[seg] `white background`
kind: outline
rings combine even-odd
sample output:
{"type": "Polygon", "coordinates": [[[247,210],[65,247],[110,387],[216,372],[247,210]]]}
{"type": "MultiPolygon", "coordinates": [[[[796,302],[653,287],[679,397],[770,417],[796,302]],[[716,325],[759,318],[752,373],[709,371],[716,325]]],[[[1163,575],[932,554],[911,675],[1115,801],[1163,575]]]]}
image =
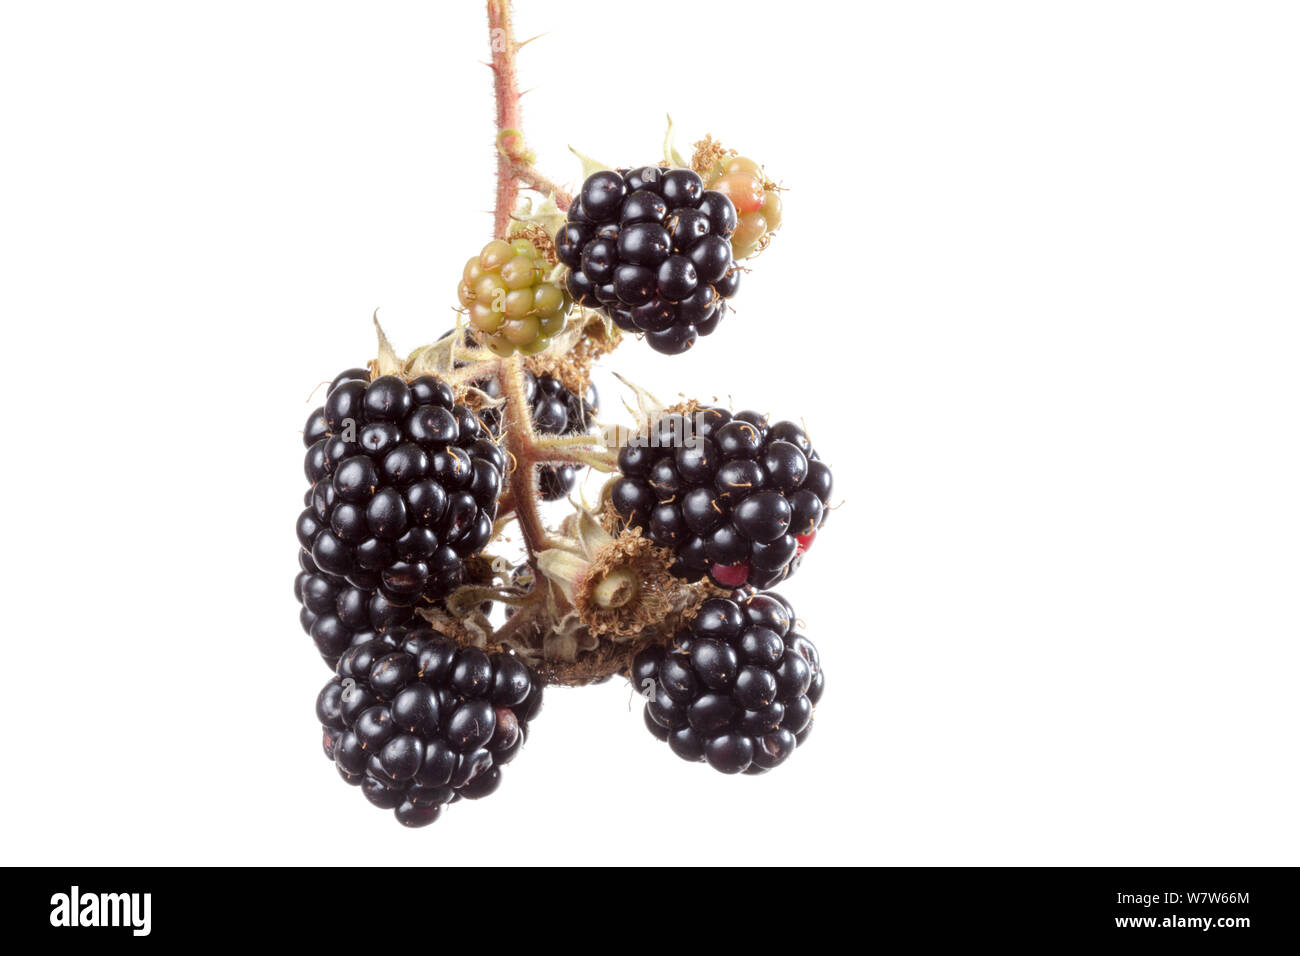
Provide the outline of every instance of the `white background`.
{"type": "Polygon", "coordinates": [[[566,144],[618,164],[657,160],[667,110],[690,141],[707,131],[760,160],[787,186],[787,225],[741,287],[738,314],[680,359],[626,343],[612,364],[661,395],[709,396],[807,421],[844,498],[798,576],[785,587],[822,652],[829,686],[808,744],[775,774],[735,780],[680,761],[647,734],[622,682],[554,693],[499,793],[412,833],[343,784],[320,754],[312,701],[328,675],[297,623],[293,526],[303,489],[299,432],[317,384],[374,353],[369,317],[375,306],[403,351],[447,328],[461,264],[489,237],[493,123],[484,16],[476,3],[8,3],[0,17],[0,321],[2,325],[5,700],[3,855],[11,863],[441,863],[1294,864],[1300,861],[1296,748],[1300,548],[1298,22],[1287,4],[1132,3],[522,3],[519,34],[550,32],[520,55],[527,134],[545,169],[570,182],[579,174],[566,144]]]}

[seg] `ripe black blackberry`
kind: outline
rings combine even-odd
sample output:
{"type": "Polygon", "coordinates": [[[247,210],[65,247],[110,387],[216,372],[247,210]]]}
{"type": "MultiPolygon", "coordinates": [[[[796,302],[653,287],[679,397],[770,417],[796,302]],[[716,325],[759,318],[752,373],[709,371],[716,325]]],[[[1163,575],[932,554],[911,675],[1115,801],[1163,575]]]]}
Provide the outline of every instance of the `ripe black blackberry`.
{"type": "Polygon", "coordinates": [[[384,639],[353,645],[339,658],[336,677],[319,693],[316,708],[322,727],[324,751],[347,783],[360,786],[367,799],[380,808],[393,809],[398,822],[414,827],[427,825],[439,817],[443,806],[460,798],[477,799],[493,793],[500,784],[501,769],[524,744],[528,723],[541,707],[542,683],[518,657],[507,652],[491,654],[475,647],[462,647],[427,626],[391,630],[384,639]]]}
{"type": "Polygon", "coordinates": [[[824,690],[824,679],[815,645],[795,629],[793,608],[779,595],[741,592],[728,599],[712,598],[703,603],[689,627],[680,631],[668,648],[651,647],[635,657],[630,680],[647,699],[644,723],[682,759],[707,762],[720,772],[759,774],[778,766],[805,740],[811,729],[814,708],[824,690]]]}
{"type": "Polygon", "coordinates": [[[390,629],[407,624],[414,619],[414,608],[392,604],[379,589],[358,587],[319,570],[307,549],[299,551],[302,569],[295,580],[295,595],[301,604],[300,621],[326,663],[333,668],[341,654],[351,645],[379,639],[390,629]]]}
{"type": "MultiPolygon", "coordinates": [[[[577,395],[557,379],[547,374],[537,375],[524,371],[525,396],[530,405],[534,428],[539,432],[552,435],[577,435],[588,431],[594,423],[599,407],[599,398],[594,385],[589,385],[582,396],[577,395]]],[[[572,492],[576,484],[576,471],[572,465],[566,464],[537,466],[540,496],[547,501],[560,500],[572,492]]],[[[493,434],[499,435],[501,424],[500,406],[484,408],[480,418],[493,434]]],[[[493,397],[500,397],[500,386],[494,381],[475,383],[493,397]]]]}
{"type": "Polygon", "coordinates": [[[567,221],[554,238],[557,256],[569,269],[567,288],[574,301],[603,311],[623,330],[645,333],[651,348],[666,354],[680,354],[694,345],[698,336],[711,334],[727,309],[725,301],[737,292],[740,274],[734,263],[730,239],[738,220],[732,201],[720,191],[706,189],[700,176],[692,170],[650,166],[626,171],[599,171],[588,177],[568,210],[567,221]]]}
{"type": "MultiPolygon", "coordinates": [[[[313,577],[323,576],[340,590],[347,586],[380,598],[385,605],[409,608],[445,595],[464,580],[464,560],[480,551],[490,538],[504,472],[504,455],[470,409],[454,402],[450,386],[433,376],[423,376],[408,383],[393,375],[370,380],[364,369],[343,372],[330,386],[324,406],[313,412],[305,428],[306,472],[311,488],[296,530],[310,561],[303,566],[313,577]]],[[[323,640],[326,658],[341,653],[341,636],[323,640]]],[[[348,601],[357,604],[361,596],[348,592],[348,601]]]]}
{"type": "Polygon", "coordinates": [[[734,415],[723,409],[706,407],[689,416],[665,415],[650,433],[638,436],[639,444],[628,444],[619,452],[620,479],[612,486],[611,501],[627,526],[640,528],[656,543],[675,552],[674,572],[693,581],[707,574],[719,586],[769,588],[793,573],[827,517],[833,477],[800,426],[786,420],[769,425],[757,412],[743,411],[734,415]]]}

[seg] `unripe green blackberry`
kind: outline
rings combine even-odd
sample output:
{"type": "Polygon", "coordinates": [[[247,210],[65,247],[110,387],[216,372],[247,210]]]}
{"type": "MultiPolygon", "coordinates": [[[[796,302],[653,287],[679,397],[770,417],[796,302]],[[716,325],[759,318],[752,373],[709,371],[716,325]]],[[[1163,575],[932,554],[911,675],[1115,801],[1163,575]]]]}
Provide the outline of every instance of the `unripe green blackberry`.
{"type": "Polygon", "coordinates": [[[571,303],[567,291],[545,279],[551,267],[530,240],[521,237],[510,241],[495,239],[484,246],[480,254],[467,261],[458,290],[459,301],[468,312],[470,324],[485,347],[504,358],[518,351],[529,356],[548,347],[553,336],[563,330],[571,303]]]}

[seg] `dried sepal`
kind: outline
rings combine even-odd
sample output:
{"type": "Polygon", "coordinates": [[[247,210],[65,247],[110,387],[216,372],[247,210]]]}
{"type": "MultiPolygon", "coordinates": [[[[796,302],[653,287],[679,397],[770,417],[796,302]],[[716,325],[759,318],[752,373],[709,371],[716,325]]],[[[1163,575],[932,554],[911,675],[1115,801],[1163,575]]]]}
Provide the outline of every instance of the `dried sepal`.
{"type": "Polygon", "coordinates": [[[537,569],[548,581],[559,587],[567,600],[572,604],[578,583],[584,578],[588,571],[590,562],[583,554],[563,547],[558,547],[545,550],[539,553],[536,558],[537,569]]]}
{"type": "Polygon", "coordinates": [[[479,608],[463,616],[457,616],[450,613],[444,608],[437,605],[416,608],[416,614],[427,622],[436,630],[449,637],[462,646],[473,646],[493,650],[499,649],[501,645],[496,639],[494,630],[486,614],[479,608]]]}
{"type": "Polygon", "coordinates": [[[622,342],[622,334],[607,316],[595,310],[574,306],[565,329],[554,337],[550,347],[538,354],[525,359],[525,367],[535,375],[551,377],[559,381],[575,395],[582,395],[591,383],[591,371],[596,361],[616,348],[622,342]]]}
{"type": "Polygon", "coordinates": [[[570,146],[569,149],[580,161],[582,165],[582,175],[583,181],[594,173],[606,170],[611,170],[613,167],[603,163],[585,154],[570,146]]]}
{"type": "Polygon", "coordinates": [[[571,664],[577,662],[581,653],[591,651],[597,648],[599,641],[585,626],[577,612],[571,610],[556,622],[551,630],[543,638],[543,659],[554,662],[571,664]]]}
{"type": "MultiPolygon", "coordinates": [[[[641,434],[649,431],[666,412],[666,405],[648,391],[614,371],[614,376],[632,391],[636,399],[636,407],[631,406],[624,399],[624,406],[633,417],[634,423],[630,430],[630,434],[641,434]]],[[[626,444],[621,439],[618,444],[626,444]]]]}
{"type": "Polygon", "coordinates": [[[603,640],[626,644],[647,632],[666,627],[703,599],[704,588],[675,577],[670,570],[675,559],[671,552],[654,544],[635,529],[612,535],[593,510],[583,507],[569,526],[573,536],[557,541],[557,546],[540,553],[537,558],[537,570],[558,589],[592,634],[603,640]]]}
{"type": "MultiPolygon", "coordinates": [[[[515,208],[507,238],[523,237],[532,241],[542,257],[554,267],[558,262],[553,241],[555,235],[567,221],[566,213],[558,207],[553,193],[534,206],[533,198],[526,196],[521,197],[515,208]]],[[[547,281],[554,281],[555,275],[554,269],[547,281]]]]}
{"type": "Polygon", "coordinates": [[[574,538],[582,555],[590,561],[595,561],[600,553],[616,541],[590,509],[583,507],[576,510],[575,517],[574,538]]]}
{"type": "Polygon", "coordinates": [[[736,151],[725,147],[710,135],[706,134],[704,138],[695,143],[690,165],[693,170],[702,175],[714,168],[717,163],[728,157],[737,155],[736,151]]]}
{"type": "Polygon", "coordinates": [[[676,134],[673,120],[670,114],[667,114],[667,126],[663,145],[664,163],[671,167],[687,167],[688,164],[677,149],[675,143],[676,134]]]}
{"type": "Polygon", "coordinates": [[[387,375],[401,375],[403,371],[403,363],[395,351],[378,320],[376,308],[372,316],[372,320],[378,340],[377,357],[368,364],[372,379],[387,375]]]}
{"type": "Polygon", "coordinates": [[[451,381],[481,378],[485,373],[483,366],[496,361],[496,356],[487,351],[470,347],[465,344],[465,329],[458,316],[455,328],[445,336],[430,344],[415,349],[406,359],[403,369],[408,378],[429,374],[451,381]]]}

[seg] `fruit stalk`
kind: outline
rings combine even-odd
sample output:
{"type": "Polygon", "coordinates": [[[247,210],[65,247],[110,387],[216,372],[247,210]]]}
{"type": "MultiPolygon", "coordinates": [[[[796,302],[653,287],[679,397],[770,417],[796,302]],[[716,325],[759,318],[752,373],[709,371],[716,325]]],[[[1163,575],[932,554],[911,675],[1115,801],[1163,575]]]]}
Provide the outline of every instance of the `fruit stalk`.
{"type": "Polygon", "coordinates": [[[570,193],[541,174],[531,163],[524,160],[512,160],[512,168],[519,181],[530,188],[544,195],[551,195],[560,211],[567,211],[571,205],[572,197],[570,193]]]}
{"type": "Polygon", "coordinates": [[[515,60],[519,47],[515,38],[510,0],[486,0],[491,56],[496,104],[497,144],[498,148],[497,165],[498,182],[494,215],[494,237],[505,238],[518,196],[518,180],[514,171],[512,157],[521,153],[524,149],[515,60]]]}
{"type": "Polygon", "coordinates": [[[497,189],[494,213],[494,237],[506,238],[522,184],[541,193],[552,195],[560,210],[567,210],[571,201],[570,195],[536,170],[526,147],[521,124],[520,93],[517,79],[516,58],[518,51],[524,44],[515,39],[512,10],[510,0],[487,0],[486,4],[489,26],[489,35],[496,104],[497,150],[497,189]]]}
{"type": "Polygon", "coordinates": [[[538,458],[530,407],[526,397],[523,374],[522,358],[517,354],[497,362],[495,372],[505,403],[503,411],[503,427],[505,447],[513,459],[515,469],[511,479],[511,485],[515,519],[520,529],[530,560],[540,551],[550,547],[549,537],[540,517],[536,470],[538,458]]]}

